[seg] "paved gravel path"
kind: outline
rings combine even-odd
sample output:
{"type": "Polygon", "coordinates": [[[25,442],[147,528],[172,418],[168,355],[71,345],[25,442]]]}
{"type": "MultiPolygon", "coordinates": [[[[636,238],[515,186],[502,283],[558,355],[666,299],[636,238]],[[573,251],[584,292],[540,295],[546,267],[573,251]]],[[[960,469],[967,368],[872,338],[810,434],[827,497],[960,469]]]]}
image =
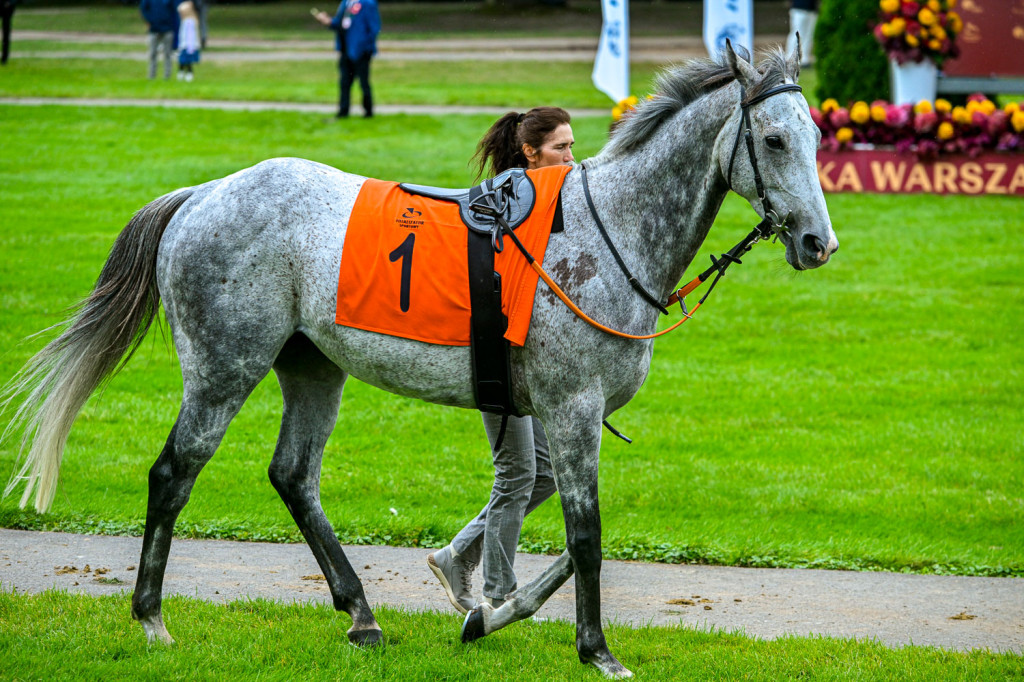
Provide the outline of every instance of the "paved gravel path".
{"type": "MultiPolygon", "coordinates": [[[[757,569],[707,566],[683,566],[606,561],[601,572],[604,619],[634,625],[674,625],[739,632],[766,640],[788,635],[821,635],[876,639],[890,646],[923,645],[959,650],[986,649],[1024,653],[1024,579],[960,577],[811,570],[757,569]]],[[[173,541],[164,592],[221,602],[246,597],[330,603],[329,592],[307,545],[184,540],[173,541]]],[[[43,533],[0,529],[0,587],[31,593],[56,588],[97,596],[132,590],[142,538],[43,533]]],[[[345,550],[365,586],[369,602],[420,610],[452,609],[424,560],[430,550],[373,546],[345,546],[345,550]]],[[[543,618],[574,619],[574,584],[570,579],[537,614],[543,618]]],[[[515,567],[523,584],[547,567],[554,557],[518,554],[515,567]]]]}

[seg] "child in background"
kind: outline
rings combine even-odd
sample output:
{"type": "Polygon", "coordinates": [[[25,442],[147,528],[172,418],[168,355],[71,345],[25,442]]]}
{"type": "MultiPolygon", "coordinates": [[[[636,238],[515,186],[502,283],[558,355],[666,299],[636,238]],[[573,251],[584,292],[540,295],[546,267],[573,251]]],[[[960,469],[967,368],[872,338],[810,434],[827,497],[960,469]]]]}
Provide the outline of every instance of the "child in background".
{"type": "Polygon", "coordinates": [[[193,81],[193,65],[200,61],[200,45],[198,13],[194,4],[191,0],[186,0],[177,7],[180,18],[180,23],[178,39],[179,55],[179,66],[178,79],[188,82],[193,81]]]}

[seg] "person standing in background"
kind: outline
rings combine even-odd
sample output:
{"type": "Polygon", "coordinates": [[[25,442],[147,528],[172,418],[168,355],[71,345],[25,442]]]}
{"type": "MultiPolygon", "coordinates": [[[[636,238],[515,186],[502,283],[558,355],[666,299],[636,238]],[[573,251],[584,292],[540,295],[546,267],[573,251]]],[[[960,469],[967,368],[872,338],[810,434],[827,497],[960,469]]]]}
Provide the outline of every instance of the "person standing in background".
{"type": "Polygon", "coordinates": [[[363,97],[363,105],[364,117],[373,117],[373,102],[369,72],[371,58],[376,52],[376,39],[381,27],[381,21],[376,0],[342,0],[333,19],[326,12],[318,12],[314,15],[320,23],[336,31],[336,48],[339,54],[340,88],[339,106],[337,117],[344,118],[349,115],[351,86],[358,77],[363,97]]]}
{"type": "Polygon", "coordinates": [[[175,0],[141,0],[140,9],[142,15],[148,26],[149,38],[149,62],[148,79],[156,78],[158,52],[162,52],[164,64],[164,78],[169,80],[171,73],[172,55],[179,24],[175,0]]]}
{"type": "Polygon", "coordinates": [[[194,79],[193,66],[200,61],[199,17],[194,4],[192,0],[184,0],[177,8],[180,19],[180,26],[178,35],[179,61],[178,79],[190,82],[194,79]]]}
{"type": "Polygon", "coordinates": [[[796,33],[799,32],[801,47],[801,67],[807,67],[811,65],[813,60],[812,56],[815,26],[818,16],[818,0],[791,0],[789,13],[790,21],[790,30],[787,42],[787,53],[792,53],[796,45],[796,33]]]}
{"type": "Polygon", "coordinates": [[[17,0],[0,0],[0,19],[2,19],[2,54],[0,54],[0,64],[4,65],[7,63],[9,56],[12,20],[17,0]]]}

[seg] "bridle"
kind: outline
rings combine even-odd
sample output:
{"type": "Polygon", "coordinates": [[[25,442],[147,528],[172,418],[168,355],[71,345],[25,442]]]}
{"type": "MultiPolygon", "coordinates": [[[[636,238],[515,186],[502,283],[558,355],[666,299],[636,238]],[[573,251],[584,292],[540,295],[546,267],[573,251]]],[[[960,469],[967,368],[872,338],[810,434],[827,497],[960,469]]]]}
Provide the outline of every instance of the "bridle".
{"type": "Polygon", "coordinates": [[[729,188],[733,189],[732,179],[734,163],[739,146],[740,137],[744,137],[754,177],[756,193],[763,207],[766,220],[771,220],[771,233],[766,234],[765,237],[777,234],[784,229],[789,216],[780,220],[779,216],[773,209],[767,196],[757,161],[752,135],[749,111],[750,107],[775,95],[787,92],[802,92],[802,87],[796,84],[785,83],[769,89],[746,102],[745,90],[741,84],[740,96],[741,120],[730,158],[727,182],[729,188]]]}
{"type": "Polygon", "coordinates": [[[778,94],[803,91],[799,84],[785,83],[769,89],[745,102],[745,90],[741,85],[740,96],[741,119],[730,159],[727,183],[732,190],[732,175],[740,138],[744,137],[754,177],[757,196],[762,205],[764,217],[752,231],[731,249],[719,257],[711,256],[712,265],[689,283],[672,294],[664,305],[658,302],[631,273],[612,242],[598,214],[590,193],[585,162],[580,164],[583,191],[592,216],[605,242],[626,278],[643,299],[664,314],[668,314],[667,306],[679,303],[684,317],[671,326],[659,332],[643,335],[630,334],[607,327],[586,315],[547,274],[520,242],[511,229],[504,224],[501,229],[510,237],[539,276],[564,304],[582,319],[599,330],[623,338],[642,340],[657,338],[673,331],[690,318],[704,302],[732,263],[741,263],[740,257],[747,252],[759,241],[766,240],[784,233],[789,215],[780,219],[767,196],[756,158],[749,113],[750,107],[778,94]],[[683,298],[713,275],[715,276],[705,295],[688,311],[683,298]]]}

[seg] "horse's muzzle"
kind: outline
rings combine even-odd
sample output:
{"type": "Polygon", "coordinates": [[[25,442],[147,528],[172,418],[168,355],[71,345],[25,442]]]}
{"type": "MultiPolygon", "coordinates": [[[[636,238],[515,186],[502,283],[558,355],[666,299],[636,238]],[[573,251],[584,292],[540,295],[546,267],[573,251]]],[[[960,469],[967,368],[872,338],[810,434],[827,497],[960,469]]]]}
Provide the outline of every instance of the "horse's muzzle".
{"type": "Polygon", "coordinates": [[[817,268],[827,263],[833,253],[837,251],[839,247],[838,240],[829,226],[825,234],[814,232],[806,232],[796,237],[792,232],[780,234],[780,238],[786,246],[786,257],[791,266],[798,270],[805,270],[817,268]]]}

